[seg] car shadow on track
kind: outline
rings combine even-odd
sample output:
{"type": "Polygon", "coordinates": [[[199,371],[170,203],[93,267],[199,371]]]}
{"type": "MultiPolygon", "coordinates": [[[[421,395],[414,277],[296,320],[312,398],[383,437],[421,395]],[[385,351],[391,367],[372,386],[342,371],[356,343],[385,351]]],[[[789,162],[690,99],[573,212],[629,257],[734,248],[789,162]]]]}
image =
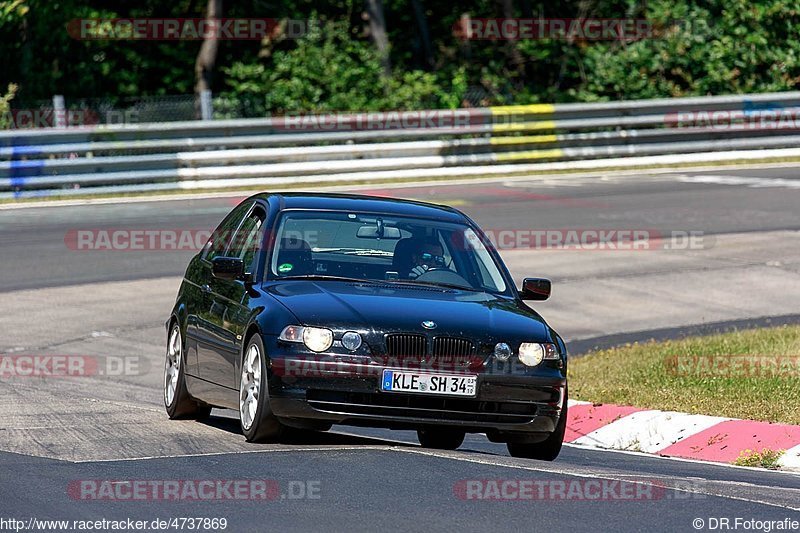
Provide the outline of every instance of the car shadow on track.
{"type": "MultiPolygon", "coordinates": [[[[287,428],[278,443],[281,444],[298,446],[309,445],[348,446],[391,446],[414,447],[415,445],[405,442],[390,440],[382,438],[330,432],[287,428]]],[[[237,418],[223,415],[218,417],[216,414],[197,422],[207,426],[233,434],[243,438],[240,424],[237,418]]]]}

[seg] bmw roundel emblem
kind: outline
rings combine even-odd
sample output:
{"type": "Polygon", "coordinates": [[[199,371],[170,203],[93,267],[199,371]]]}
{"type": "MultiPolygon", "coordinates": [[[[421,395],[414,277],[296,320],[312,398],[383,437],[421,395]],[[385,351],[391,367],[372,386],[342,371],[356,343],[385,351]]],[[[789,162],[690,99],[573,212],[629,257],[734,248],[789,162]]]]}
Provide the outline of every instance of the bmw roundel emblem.
{"type": "Polygon", "coordinates": [[[435,329],[437,325],[436,324],[435,322],[428,320],[421,322],[421,325],[426,329],[435,329]]]}

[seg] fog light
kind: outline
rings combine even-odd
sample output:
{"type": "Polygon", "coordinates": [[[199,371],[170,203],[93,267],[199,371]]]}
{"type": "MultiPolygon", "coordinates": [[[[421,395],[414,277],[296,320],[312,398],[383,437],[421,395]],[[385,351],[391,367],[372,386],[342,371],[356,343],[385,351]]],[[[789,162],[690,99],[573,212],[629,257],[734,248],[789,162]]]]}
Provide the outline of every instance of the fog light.
{"type": "Polygon", "coordinates": [[[342,335],[342,345],[347,349],[351,351],[356,351],[360,347],[362,343],[362,339],[359,333],[350,331],[347,332],[342,335]]]}
{"type": "Polygon", "coordinates": [[[509,345],[501,342],[496,344],[494,350],[494,354],[497,359],[501,361],[505,361],[509,359],[512,354],[512,351],[509,345]]]}

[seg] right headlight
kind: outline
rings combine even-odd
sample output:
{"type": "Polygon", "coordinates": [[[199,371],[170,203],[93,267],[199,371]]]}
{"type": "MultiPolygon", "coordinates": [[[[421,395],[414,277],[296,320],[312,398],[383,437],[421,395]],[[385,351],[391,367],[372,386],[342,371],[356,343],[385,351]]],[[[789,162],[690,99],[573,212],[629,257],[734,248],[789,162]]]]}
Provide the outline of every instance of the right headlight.
{"type": "Polygon", "coordinates": [[[329,329],[325,328],[290,325],[284,328],[278,339],[288,342],[301,342],[310,350],[316,352],[322,352],[328,350],[331,346],[333,342],[333,332],[329,329]]]}
{"type": "Polygon", "coordinates": [[[544,360],[555,360],[559,359],[559,355],[555,345],[550,343],[523,343],[519,346],[518,357],[521,362],[527,366],[533,367],[538,365],[544,360]]]}
{"type": "Polygon", "coordinates": [[[328,349],[332,345],[333,339],[333,334],[331,330],[325,328],[305,327],[303,333],[303,344],[311,350],[315,352],[322,352],[328,349]]]}

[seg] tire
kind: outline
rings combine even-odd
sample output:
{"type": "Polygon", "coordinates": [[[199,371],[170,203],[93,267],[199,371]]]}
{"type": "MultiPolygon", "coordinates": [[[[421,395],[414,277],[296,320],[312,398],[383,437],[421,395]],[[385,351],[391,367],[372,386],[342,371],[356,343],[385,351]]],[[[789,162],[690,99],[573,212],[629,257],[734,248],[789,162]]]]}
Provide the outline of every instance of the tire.
{"type": "Polygon", "coordinates": [[[240,381],[239,410],[240,426],[247,442],[257,442],[276,441],[283,435],[285,428],[273,413],[270,407],[268,392],[268,382],[266,368],[266,356],[261,336],[255,333],[249,339],[244,351],[240,381]]]}
{"type": "Polygon", "coordinates": [[[436,428],[426,428],[417,431],[419,443],[424,447],[428,448],[446,450],[455,450],[461,446],[465,437],[465,432],[456,429],[436,428]]]}
{"type": "Polygon", "coordinates": [[[178,323],[173,323],[168,337],[165,361],[164,386],[163,397],[166,410],[170,419],[179,419],[183,418],[200,419],[208,417],[211,411],[211,407],[197,402],[189,395],[185,382],[184,367],[184,345],[182,335],[178,323]]]}
{"type": "Polygon", "coordinates": [[[552,461],[557,458],[561,450],[565,434],[568,410],[567,401],[567,392],[565,388],[563,404],[559,420],[554,431],[548,438],[541,442],[533,444],[508,442],[507,447],[509,453],[512,457],[552,461]]]}

